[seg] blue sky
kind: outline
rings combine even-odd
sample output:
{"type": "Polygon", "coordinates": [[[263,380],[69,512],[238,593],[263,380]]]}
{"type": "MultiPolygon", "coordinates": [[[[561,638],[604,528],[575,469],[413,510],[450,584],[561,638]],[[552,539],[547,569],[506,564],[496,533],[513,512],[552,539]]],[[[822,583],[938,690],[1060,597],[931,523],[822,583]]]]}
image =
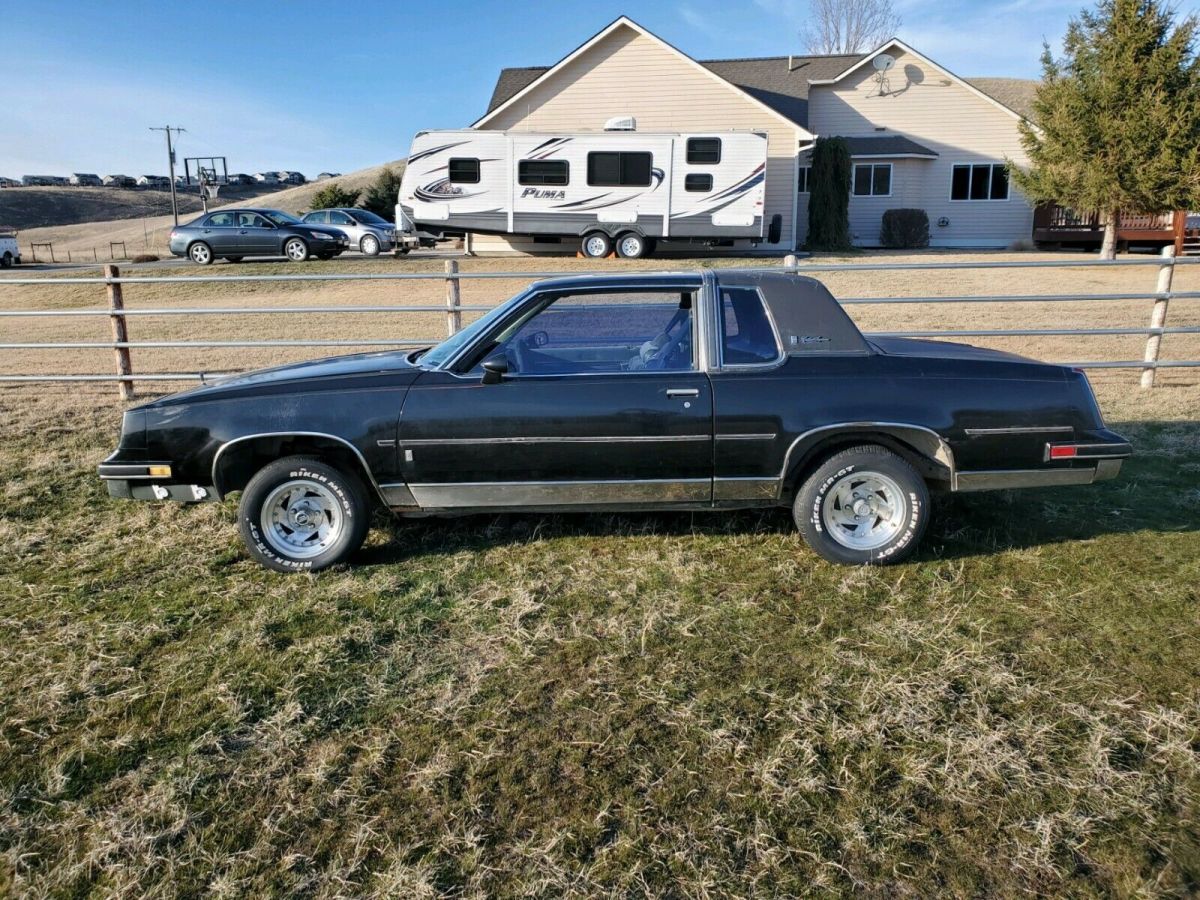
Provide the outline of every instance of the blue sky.
{"type": "MultiPolygon", "coordinates": [[[[6,3],[3,77],[0,87],[0,175],[88,172],[164,173],[163,135],[147,130],[150,125],[183,125],[178,156],[224,154],[232,171],[292,168],[312,175],[322,170],[348,171],[405,156],[415,130],[466,126],[485,110],[498,70],[503,66],[551,64],[619,15],[626,14],[697,59],[800,53],[808,0],[670,0],[663,2],[460,0],[454,3],[353,4],[292,0],[288,2],[190,2],[119,0],[92,3],[39,0],[34,4],[6,3]]],[[[1036,76],[1042,38],[1057,46],[1069,18],[1085,4],[1080,0],[1001,0],[997,2],[893,0],[903,20],[900,37],[960,75],[1036,76]]],[[[1200,0],[1183,0],[1183,10],[1196,9],[1200,0]]]]}

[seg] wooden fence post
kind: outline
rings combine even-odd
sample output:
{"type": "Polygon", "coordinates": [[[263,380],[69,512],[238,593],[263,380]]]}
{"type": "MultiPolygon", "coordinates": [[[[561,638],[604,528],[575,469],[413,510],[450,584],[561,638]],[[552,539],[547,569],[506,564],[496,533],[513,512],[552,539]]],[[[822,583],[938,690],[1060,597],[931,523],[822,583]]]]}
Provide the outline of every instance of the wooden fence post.
{"type": "MultiPolygon", "coordinates": [[[[1162,249],[1163,264],[1159,268],[1156,286],[1156,297],[1153,305],[1150,328],[1159,329],[1165,328],[1174,268],[1175,246],[1169,245],[1162,249]]],[[[1154,363],[1158,361],[1162,339],[1161,332],[1148,335],[1143,361],[1154,363]]],[[[1141,386],[1144,390],[1154,386],[1156,375],[1156,367],[1144,368],[1141,375],[1141,386]]]]}
{"type": "MultiPolygon", "coordinates": [[[[106,264],[104,269],[112,335],[114,343],[114,354],[118,375],[132,375],[130,351],[127,346],[119,346],[128,343],[128,334],[123,302],[122,285],[114,279],[119,278],[119,269],[116,265],[106,264]]],[[[120,395],[123,400],[132,399],[134,394],[133,380],[122,380],[118,382],[120,395]]]]}
{"type": "Polygon", "coordinates": [[[462,314],[460,308],[460,283],[458,277],[458,264],[456,260],[447,260],[445,264],[446,276],[446,299],[448,336],[453,336],[462,326],[462,314]]]}

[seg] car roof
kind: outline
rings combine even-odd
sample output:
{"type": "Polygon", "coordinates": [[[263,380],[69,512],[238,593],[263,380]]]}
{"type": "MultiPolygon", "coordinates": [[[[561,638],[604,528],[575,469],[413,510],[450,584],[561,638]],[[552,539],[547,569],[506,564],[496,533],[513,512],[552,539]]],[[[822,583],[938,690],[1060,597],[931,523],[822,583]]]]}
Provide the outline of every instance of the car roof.
{"type": "Polygon", "coordinates": [[[702,282],[703,274],[701,270],[673,272],[591,273],[540,280],[533,283],[532,287],[542,290],[548,289],[559,290],[578,288],[592,288],[608,286],[616,288],[635,286],[677,285],[681,283],[699,286],[702,282]]]}

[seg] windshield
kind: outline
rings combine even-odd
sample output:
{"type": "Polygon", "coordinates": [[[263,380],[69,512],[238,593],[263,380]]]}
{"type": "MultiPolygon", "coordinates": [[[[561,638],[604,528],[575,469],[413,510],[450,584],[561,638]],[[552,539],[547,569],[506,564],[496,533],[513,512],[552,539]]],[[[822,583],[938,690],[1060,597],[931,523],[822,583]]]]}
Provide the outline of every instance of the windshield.
{"type": "Polygon", "coordinates": [[[489,328],[494,323],[502,318],[528,295],[523,293],[497,306],[444,341],[430,349],[420,357],[421,365],[433,368],[439,368],[458,354],[460,350],[489,328]]]}
{"type": "Polygon", "coordinates": [[[380,225],[387,225],[392,224],[378,215],[370,211],[364,210],[354,210],[353,215],[359,222],[380,225]]]}
{"type": "Polygon", "coordinates": [[[281,226],[292,225],[300,223],[299,219],[285,212],[274,210],[263,210],[262,213],[276,225],[281,226]]]}

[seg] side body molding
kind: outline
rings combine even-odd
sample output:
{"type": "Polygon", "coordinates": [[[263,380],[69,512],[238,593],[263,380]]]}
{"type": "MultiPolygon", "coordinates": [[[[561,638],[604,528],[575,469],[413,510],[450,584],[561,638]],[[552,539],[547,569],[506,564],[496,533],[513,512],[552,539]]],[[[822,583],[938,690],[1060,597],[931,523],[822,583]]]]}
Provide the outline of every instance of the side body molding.
{"type": "Polygon", "coordinates": [[[946,481],[953,482],[956,468],[952,449],[943,437],[928,427],[909,423],[870,421],[852,421],[825,425],[805,431],[793,440],[786,453],[779,483],[781,495],[789,477],[815,446],[829,437],[843,434],[850,436],[857,432],[868,434],[885,434],[917,450],[940,471],[944,472],[946,481]]]}
{"type": "Polygon", "coordinates": [[[228,441],[221,445],[214,455],[212,466],[212,482],[217,499],[224,499],[225,491],[220,479],[220,466],[222,457],[228,449],[244,442],[265,438],[282,438],[295,437],[318,438],[334,442],[341,445],[353,453],[367,476],[371,486],[379,500],[387,505],[388,499],[375,478],[362,452],[345,438],[322,432],[298,431],[282,431],[248,434],[228,441]]]}

